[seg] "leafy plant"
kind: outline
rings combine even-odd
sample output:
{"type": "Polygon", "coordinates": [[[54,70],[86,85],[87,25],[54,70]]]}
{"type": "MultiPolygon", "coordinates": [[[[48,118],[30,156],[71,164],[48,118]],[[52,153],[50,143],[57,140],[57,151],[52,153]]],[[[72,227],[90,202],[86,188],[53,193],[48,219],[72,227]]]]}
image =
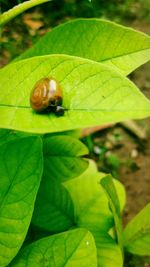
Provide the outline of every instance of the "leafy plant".
{"type": "Polygon", "coordinates": [[[0,111],[0,137],[0,172],[1,176],[0,197],[0,267],[9,266],[35,266],[100,267],[119,267],[123,266],[124,250],[140,255],[150,254],[149,216],[150,212],[148,205],[122,230],[121,213],[125,204],[125,192],[122,184],[110,176],[98,172],[94,162],[87,159],[88,150],[82,143],[67,130],[70,130],[112,122],[116,122],[129,118],[135,119],[144,118],[150,115],[150,102],[126,76],[137,67],[146,62],[149,56],[150,40],[147,35],[105,20],[93,19],[88,20],[80,19],[65,24],[55,28],[39,41],[36,45],[0,71],[1,82],[0,111]],[[63,89],[63,105],[66,110],[64,116],[58,117],[54,114],[39,114],[34,112],[29,105],[30,92],[37,80],[47,76],[55,77],[60,83],[63,89]]]}

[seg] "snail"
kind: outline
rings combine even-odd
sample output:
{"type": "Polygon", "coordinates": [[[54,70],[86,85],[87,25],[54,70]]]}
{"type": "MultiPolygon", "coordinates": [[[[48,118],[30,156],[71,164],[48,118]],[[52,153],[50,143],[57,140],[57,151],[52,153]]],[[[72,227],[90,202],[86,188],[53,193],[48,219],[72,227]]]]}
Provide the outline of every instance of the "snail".
{"type": "Polygon", "coordinates": [[[45,112],[54,112],[55,114],[60,116],[65,114],[64,113],[65,109],[62,107],[63,97],[62,90],[58,81],[55,79],[51,77],[47,77],[40,79],[35,85],[31,93],[30,98],[30,104],[33,110],[40,113],[45,112]]]}

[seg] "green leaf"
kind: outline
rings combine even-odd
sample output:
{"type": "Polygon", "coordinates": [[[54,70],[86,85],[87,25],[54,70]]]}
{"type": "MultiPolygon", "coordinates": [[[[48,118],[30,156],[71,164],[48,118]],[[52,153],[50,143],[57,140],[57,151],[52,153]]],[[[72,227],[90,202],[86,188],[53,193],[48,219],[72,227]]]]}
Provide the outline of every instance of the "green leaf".
{"type": "Polygon", "coordinates": [[[150,103],[134,84],[124,77],[112,69],[108,68],[106,65],[79,58],[61,55],[53,55],[51,56],[37,57],[11,64],[0,71],[1,88],[2,92],[0,99],[0,127],[35,133],[57,132],[72,129],[83,128],[89,126],[99,125],[109,122],[118,122],[127,119],[133,119],[143,118],[150,115],[150,103]],[[67,110],[64,116],[58,117],[54,114],[36,114],[31,108],[29,104],[29,98],[32,89],[37,80],[45,76],[52,76],[59,80],[63,90],[63,105],[67,110]]]}
{"type": "Polygon", "coordinates": [[[54,136],[55,133],[55,137],[57,135],[65,135],[73,137],[77,139],[80,139],[81,137],[82,130],[80,129],[75,129],[77,130],[62,131],[64,132],[51,133],[45,134],[45,138],[46,137],[54,136]]]}
{"type": "Polygon", "coordinates": [[[16,133],[15,131],[4,129],[0,129],[0,145],[1,145],[8,142],[16,139],[17,138],[16,133]]]}
{"type": "Polygon", "coordinates": [[[100,180],[103,175],[96,173],[92,174],[92,173],[87,175],[83,174],[79,177],[72,180],[70,180],[64,183],[65,188],[66,187],[70,194],[72,198],[74,204],[74,208],[75,218],[76,222],[79,227],[85,227],[89,230],[91,231],[96,230],[100,232],[101,230],[101,233],[105,231],[107,232],[113,225],[113,218],[111,213],[109,210],[107,198],[102,188],[99,188],[98,184],[100,180]]]}
{"type": "Polygon", "coordinates": [[[2,129],[0,129],[0,145],[1,145],[10,141],[21,138],[26,137],[33,136],[33,134],[29,133],[20,132],[12,130],[2,129]]]}
{"type": "Polygon", "coordinates": [[[61,182],[66,180],[71,179],[79,175],[87,169],[88,165],[88,161],[80,157],[89,153],[89,152],[86,146],[78,140],[70,136],[65,135],[55,136],[56,135],[47,138],[44,138],[44,143],[43,147],[44,151],[44,172],[45,176],[49,177],[61,182]]]}
{"type": "Polygon", "coordinates": [[[10,265],[10,267],[38,267],[42,266],[57,267],[97,267],[97,260],[96,249],[93,237],[92,237],[91,233],[84,229],[78,229],[59,234],[44,238],[28,246],[20,252],[15,260],[10,265]]]}
{"type": "MultiPolygon", "coordinates": [[[[97,172],[93,165],[90,164],[88,169],[79,177],[68,181],[64,183],[72,198],[74,205],[76,224],[77,222],[78,227],[84,227],[88,229],[93,235],[95,239],[96,244],[98,253],[98,267],[121,267],[123,262],[121,250],[117,243],[108,235],[108,231],[114,226],[113,215],[109,209],[108,200],[106,195],[103,189],[99,183],[105,175],[97,172]]],[[[118,181],[114,180],[115,185],[119,199],[121,207],[125,206],[124,205],[125,199],[125,193],[124,188],[118,181]]]]}
{"type": "Polygon", "coordinates": [[[1,192],[0,197],[0,267],[6,266],[14,257],[16,255],[22,244],[26,235],[30,222],[33,211],[37,191],[39,187],[42,170],[42,154],[41,141],[39,137],[30,137],[12,141],[5,144],[1,145],[0,154],[0,188],[1,192]]]}
{"type": "Polygon", "coordinates": [[[44,143],[43,147],[44,153],[44,172],[43,177],[37,197],[34,212],[32,222],[37,226],[44,229],[54,233],[64,231],[68,229],[75,224],[74,221],[74,210],[72,200],[67,190],[59,183],[61,182],[75,177],[82,173],[88,166],[88,161],[78,157],[88,153],[88,149],[78,140],[72,137],[68,136],[55,135],[48,137],[44,138],[44,143]]]}
{"type": "Polygon", "coordinates": [[[66,23],[55,28],[51,31],[47,33],[44,37],[40,39],[38,43],[22,55],[17,59],[22,59],[35,56],[53,54],[67,54],[81,57],[86,58],[100,62],[112,67],[121,72],[122,74],[127,75],[135,69],[146,62],[150,59],[150,39],[147,35],[140,32],[134,30],[130,28],[119,25],[112,22],[100,19],[77,19],[66,23]]]}
{"type": "Polygon", "coordinates": [[[50,232],[51,233],[56,233],[61,232],[67,230],[73,226],[74,224],[75,226],[74,219],[74,209],[72,200],[67,190],[57,181],[51,177],[47,176],[44,176],[41,183],[36,200],[32,219],[32,223],[40,228],[41,228],[50,232]]]}
{"type": "Polygon", "coordinates": [[[97,249],[98,265],[98,267],[122,267],[123,265],[123,261],[122,252],[118,244],[107,234],[103,234],[103,235],[97,232],[92,234],[94,236],[97,249]]]}
{"type": "Polygon", "coordinates": [[[0,16],[0,25],[3,25],[15,17],[28,9],[40,4],[41,4],[45,2],[52,1],[50,0],[29,0],[31,1],[27,1],[23,3],[19,4],[11,9],[5,12],[1,15],[0,16]]]}
{"type": "MultiPolygon", "coordinates": [[[[89,168],[82,174],[78,177],[63,183],[69,192],[73,201],[74,205],[74,211],[77,225],[81,227],[86,227],[92,232],[93,230],[99,232],[103,233],[105,231],[107,232],[113,225],[113,216],[109,208],[108,201],[107,197],[103,189],[99,184],[101,180],[106,174],[96,172],[90,164],[89,168]]],[[[125,198],[125,194],[123,186],[116,180],[114,180],[115,185],[119,198],[121,206],[122,207],[124,206],[125,198]]]]}
{"type": "Polygon", "coordinates": [[[122,250],[123,252],[122,237],[122,231],[121,216],[120,205],[117,193],[111,176],[110,175],[106,175],[100,182],[104,189],[108,198],[110,206],[110,208],[112,212],[114,218],[116,234],[118,243],[120,247],[122,250]]]}
{"type": "Polygon", "coordinates": [[[146,205],[144,209],[143,209],[128,223],[123,233],[124,241],[124,245],[127,251],[128,251],[131,253],[139,255],[149,255],[150,257],[150,203],[146,205]]]}

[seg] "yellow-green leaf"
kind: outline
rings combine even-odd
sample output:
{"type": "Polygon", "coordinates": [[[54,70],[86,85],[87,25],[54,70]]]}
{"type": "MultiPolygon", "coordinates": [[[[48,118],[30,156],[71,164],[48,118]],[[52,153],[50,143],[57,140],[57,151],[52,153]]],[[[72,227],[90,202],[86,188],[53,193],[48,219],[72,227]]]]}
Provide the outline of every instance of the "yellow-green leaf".
{"type": "Polygon", "coordinates": [[[150,102],[138,89],[134,84],[117,72],[103,64],[98,63],[85,59],[63,55],[50,55],[52,56],[37,57],[17,62],[6,67],[0,71],[0,89],[1,93],[0,98],[0,127],[36,133],[56,132],[103,124],[109,122],[118,122],[122,120],[144,118],[150,115],[150,102]],[[63,90],[63,105],[67,110],[64,116],[58,117],[54,114],[38,114],[33,111],[30,106],[29,101],[31,91],[35,83],[41,78],[46,76],[54,76],[60,83],[63,90]]]}
{"type": "Polygon", "coordinates": [[[55,28],[38,41],[37,44],[27,51],[16,60],[35,56],[53,54],[67,54],[84,58],[86,58],[100,62],[112,67],[120,72],[124,75],[127,75],[135,69],[146,62],[150,59],[150,40],[149,36],[143,33],[130,28],[122,26],[112,22],[101,19],[77,19],[61,25],[55,28]]]}

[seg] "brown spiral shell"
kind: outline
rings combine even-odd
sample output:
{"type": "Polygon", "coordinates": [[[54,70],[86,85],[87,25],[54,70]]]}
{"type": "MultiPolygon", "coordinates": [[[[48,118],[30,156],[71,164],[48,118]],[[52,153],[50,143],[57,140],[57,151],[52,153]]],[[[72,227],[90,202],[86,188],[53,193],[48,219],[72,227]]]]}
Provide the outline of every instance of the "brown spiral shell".
{"type": "Polygon", "coordinates": [[[57,109],[57,107],[62,105],[62,103],[63,97],[61,88],[58,81],[55,79],[51,77],[47,77],[39,80],[35,85],[31,93],[30,98],[30,104],[33,110],[40,112],[47,110],[55,112],[57,109]]]}

